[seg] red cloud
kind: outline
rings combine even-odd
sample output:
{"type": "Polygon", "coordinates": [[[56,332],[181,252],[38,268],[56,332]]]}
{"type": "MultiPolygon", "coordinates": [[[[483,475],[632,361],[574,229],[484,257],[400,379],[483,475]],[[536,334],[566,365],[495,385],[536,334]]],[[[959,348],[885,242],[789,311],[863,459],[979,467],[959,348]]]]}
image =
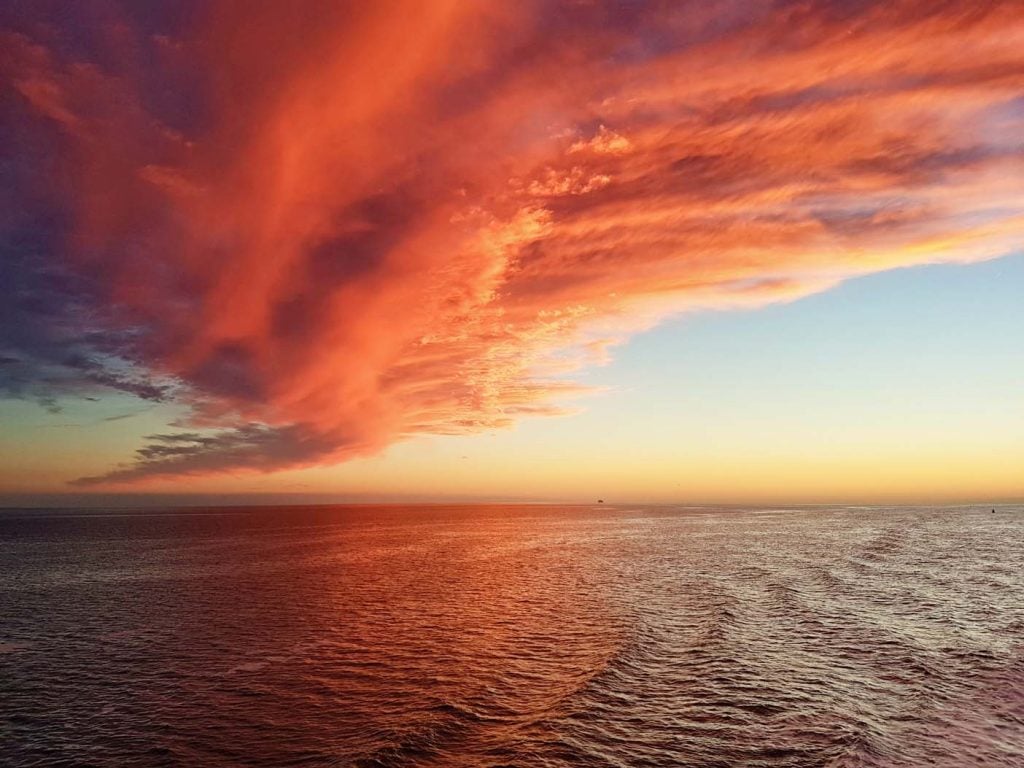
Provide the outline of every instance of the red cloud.
{"type": "Polygon", "coordinates": [[[344,460],[416,433],[454,433],[504,426],[525,415],[558,412],[557,401],[577,389],[562,379],[576,367],[600,361],[610,347],[669,314],[709,307],[749,307],[806,296],[855,275],[917,264],[994,258],[1019,246],[1024,224],[1024,23],[1017,3],[878,3],[852,13],[825,2],[710,12],[696,7],[523,6],[521,11],[468,3],[305,4],[306,11],[223,3],[172,38],[111,33],[105,64],[56,55],[28,33],[10,35],[5,71],[20,96],[19,118],[55,124],[65,182],[49,192],[73,211],[74,227],[59,257],[75,272],[101,276],[105,330],[137,330],[131,353],[143,369],[180,381],[196,425],[221,432],[155,438],[134,464],[88,482],[250,467],[262,470],[344,460]],[[174,126],[152,105],[154,88],[192,98],[198,114],[174,126]]]}

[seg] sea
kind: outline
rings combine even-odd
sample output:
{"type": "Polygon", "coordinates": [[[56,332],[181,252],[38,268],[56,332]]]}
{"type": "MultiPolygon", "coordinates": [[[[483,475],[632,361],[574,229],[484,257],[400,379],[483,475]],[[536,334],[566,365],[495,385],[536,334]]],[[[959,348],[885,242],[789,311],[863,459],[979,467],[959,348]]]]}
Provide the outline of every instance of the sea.
{"type": "Polygon", "coordinates": [[[351,506],[120,510],[0,511],[0,766],[573,766],[808,767],[1024,766],[1024,510],[1021,506],[722,508],[595,504],[582,506],[496,505],[351,506]]]}

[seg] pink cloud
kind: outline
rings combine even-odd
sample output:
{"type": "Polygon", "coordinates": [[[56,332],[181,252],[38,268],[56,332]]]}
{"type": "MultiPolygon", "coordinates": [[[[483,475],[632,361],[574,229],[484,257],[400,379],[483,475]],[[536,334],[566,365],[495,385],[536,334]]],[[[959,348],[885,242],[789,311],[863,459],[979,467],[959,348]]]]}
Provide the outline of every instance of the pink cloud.
{"type": "Polygon", "coordinates": [[[19,119],[54,123],[68,184],[54,192],[73,213],[74,225],[59,257],[74,272],[102,276],[105,329],[138,329],[132,355],[145,370],[179,382],[198,434],[155,437],[133,463],[87,483],[247,468],[261,471],[346,460],[418,433],[451,434],[507,426],[523,416],[561,412],[575,367],[602,362],[616,344],[672,314],[709,308],[749,308],[817,293],[853,276],[918,264],[989,259],[1019,247],[1024,224],[1024,23],[1014,4],[906,2],[871,5],[854,16],[833,3],[812,3],[712,15],[690,7],[522,6],[520,11],[477,4],[329,5],[302,15],[224,3],[171,39],[139,37],[132,50],[152,48],[151,72],[57,56],[25,33],[11,35],[6,73],[20,94],[19,119]],[[148,106],[154,82],[198,96],[205,109],[194,125],[171,126],[148,106]]]}

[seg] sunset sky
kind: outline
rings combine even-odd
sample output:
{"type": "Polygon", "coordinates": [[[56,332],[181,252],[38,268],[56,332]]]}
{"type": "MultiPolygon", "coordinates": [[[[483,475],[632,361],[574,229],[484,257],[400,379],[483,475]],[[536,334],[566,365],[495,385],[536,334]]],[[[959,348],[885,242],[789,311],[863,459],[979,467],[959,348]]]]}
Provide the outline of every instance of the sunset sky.
{"type": "Polygon", "coordinates": [[[0,501],[56,494],[270,494],[289,498],[594,500],[766,503],[1024,500],[1024,3],[971,1],[473,2],[97,2],[8,2],[0,13],[0,143],[0,501]]]}

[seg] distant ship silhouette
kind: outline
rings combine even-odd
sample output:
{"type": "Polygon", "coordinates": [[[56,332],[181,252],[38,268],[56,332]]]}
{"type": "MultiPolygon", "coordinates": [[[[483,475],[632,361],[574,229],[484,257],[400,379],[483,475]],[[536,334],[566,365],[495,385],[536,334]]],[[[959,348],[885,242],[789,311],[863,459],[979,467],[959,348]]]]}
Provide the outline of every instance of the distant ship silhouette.
{"type": "Polygon", "coordinates": [[[602,504],[604,503],[604,501],[603,499],[599,499],[598,498],[597,503],[602,504]]]}

